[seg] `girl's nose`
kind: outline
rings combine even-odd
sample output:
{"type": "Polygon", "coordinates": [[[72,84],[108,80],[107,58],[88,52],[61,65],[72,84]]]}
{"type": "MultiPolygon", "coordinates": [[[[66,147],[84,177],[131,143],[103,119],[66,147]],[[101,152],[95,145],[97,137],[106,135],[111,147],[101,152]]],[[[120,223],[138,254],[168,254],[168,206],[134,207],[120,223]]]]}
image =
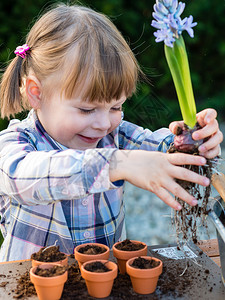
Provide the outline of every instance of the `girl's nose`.
{"type": "Polygon", "coordinates": [[[110,118],[108,114],[99,114],[101,115],[97,116],[93,124],[93,128],[96,129],[103,130],[107,131],[111,126],[111,123],[110,118]]]}

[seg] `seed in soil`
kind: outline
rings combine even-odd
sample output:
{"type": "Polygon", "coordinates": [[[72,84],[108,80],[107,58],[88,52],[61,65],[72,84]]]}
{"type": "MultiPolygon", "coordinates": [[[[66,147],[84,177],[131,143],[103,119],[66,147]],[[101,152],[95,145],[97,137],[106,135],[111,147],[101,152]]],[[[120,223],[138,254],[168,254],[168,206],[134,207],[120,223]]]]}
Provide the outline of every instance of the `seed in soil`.
{"type": "Polygon", "coordinates": [[[140,257],[139,257],[135,259],[134,260],[131,265],[133,267],[139,269],[151,269],[156,267],[159,266],[160,262],[153,259],[147,259],[140,257]]]}
{"type": "Polygon", "coordinates": [[[99,273],[108,272],[112,269],[110,269],[107,267],[106,266],[106,265],[99,261],[94,262],[90,263],[89,263],[85,265],[85,268],[87,271],[99,273]]]}
{"type": "Polygon", "coordinates": [[[128,239],[125,240],[119,243],[115,246],[118,250],[127,251],[136,251],[144,248],[146,246],[140,242],[141,243],[135,243],[128,239]]]}
{"type": "Polygon", "coordinates": [[[95,245],[85,245],[85,246],[80,248],[78,251],[80,253],[89,255],[93,255],[100,254],[106,252],[106,248],[95,245]]]}

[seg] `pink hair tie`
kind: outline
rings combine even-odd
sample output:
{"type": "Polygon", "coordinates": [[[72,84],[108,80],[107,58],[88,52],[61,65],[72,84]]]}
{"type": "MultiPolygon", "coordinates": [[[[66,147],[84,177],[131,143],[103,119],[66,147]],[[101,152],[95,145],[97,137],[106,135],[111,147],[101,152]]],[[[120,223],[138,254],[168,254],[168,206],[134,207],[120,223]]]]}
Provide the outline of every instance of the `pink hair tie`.
{"type": "Polygon", "coordinates": [[[23,58],[26,58],[24,57],[28,54],[26,52],[31,48],[26,44],[25,44],[21,46],[18,46],[14,52],[17,56],[19,56],[23,58]]]}

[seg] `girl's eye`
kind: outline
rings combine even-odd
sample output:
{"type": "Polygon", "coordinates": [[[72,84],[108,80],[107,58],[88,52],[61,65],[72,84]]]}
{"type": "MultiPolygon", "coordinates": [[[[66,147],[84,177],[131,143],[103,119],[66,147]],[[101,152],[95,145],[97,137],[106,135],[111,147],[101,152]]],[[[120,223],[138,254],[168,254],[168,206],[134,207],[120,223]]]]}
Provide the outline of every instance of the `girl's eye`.
{"type": "Polygon", "coordinates": [[[85,114],[89,114],[95,111],[95,109],[84,109],[80,108],[79,111],[80,109],[81,113],[85,114]]]}
{"type": "Polygon", "coordinates": [[[112,110],[117,111],[122,111],[122,107],[113,107],[112,110]]]}

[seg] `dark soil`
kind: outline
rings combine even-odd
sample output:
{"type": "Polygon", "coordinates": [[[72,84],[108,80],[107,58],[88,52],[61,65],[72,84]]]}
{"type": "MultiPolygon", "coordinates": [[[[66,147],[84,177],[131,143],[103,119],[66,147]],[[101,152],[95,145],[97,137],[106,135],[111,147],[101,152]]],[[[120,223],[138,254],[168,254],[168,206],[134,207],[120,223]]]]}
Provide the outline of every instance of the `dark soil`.
{"type": "Polygon", "coordinates": [[[66,255],[63,253],[59,251],[59,246],[52,246],[48,248],[48,247],[41,248],[38,252],[34,253],[31,255],[31,259],[43,262],[54,262],[62,260],[66,258],[66,255]]]}
{"type": "Polygon", "coordinates": [[[65,273],[67,269],[67,267],[63,266],[54,266],[47,269],[43,269],[38,267],[37,268],[34,273],[35,274],[39,276],[46,277],[53,277],[61,275],[65,273]]]}
{"type": "MultiPolygon", "coordinates": [[[[205,221],[208,213],[208,204],[211,191],[211,185],[204,187],[194,183],[180,180],[176,180],[188,193],[192,195],[198,200],[198,204],[193,207],[189,205],[185,202],[177,197],[174,198],[181,204],[182,208],[180,211],[174,211],[174,215],[173,222],[176,228],[177,236],[177,241],[180,246],[183,242],[192,241],[197,244],[198,236],[198,228],[205,227],[207,230],[207,225],[205,221]]],[[[208,177],[211,181],[212,173],[212,169],[216,164],[216,160],[207,159],[207,163],[203,166],[186,165],[182,166],[203,176],[208,177]]],[[[187,151],[182,148],[177,149],[173,144],[168,151],[168,153],[173,153],[177,152],[184,153],[189,153],[195,155],[199,155],[197,147],[193,147],[192,151],[189,147],[187,151]]],[[[183,133],[181,128],[178,132],[178,137],[183,133]]]]}
{"type": "Polygon", "coordinates": [[[95,255],[103,253],[107,251],[106,248],[100,246],[94,245],[87,245],[83,247],[82,247],[77,251],[80,253],[90,255],[95,255]]]}
{"type": "Polygon", "coordinates": [[[30,279],[29,271],[26,271],[25,273],[21,275],[19,279],[17,281],[17,286],[14,292],[15,294],[12,298],[23,299],[27,297],[31,297],[32,295],[36,295],[36,291],[34,286],[30,279]]]}
{"type": "Polygon", "coordinates": [[[151,269],[156,267],[159,266],[160,262],[153,259],[147,259],[140,257],[139,257],[135,259],[131,265],[133,267],[139,269],[151,269]]]}
{"type": "Polygon", "coordinates": [[[87,271],[99,273],[108,272],[112,269],[110,269],[107,267],[106,266],[106,265],[99,261],[95,261],[97,262],[93,262],[85,265],[85,268],[87,271]]]}
{"type": "Polygon", "coordinates": [[[127,251],[136,251],[144,248],[145,246],[144,244],[140,243],[134,243],[128,239],[125,240],[121,242],[117,245],[115,246],[118,250],[127,251]]]}
{"type": "MultiPolygon", "coordinates": [[[[134,293],[130,279],[130,277],[126,274],[124,275],[118,274],[117,278],[115,279],[111,294],[107,299],[112,300],[137,300],[135,299],[151,300],[167,299],[175,299],[181,297],[187,293],[190,295],[190,299],[196,299],[196,286],[205,287],[205,294],[212,292],[214,286],[209,286],[207,279],[210,275],[209,271],[190,262],[184,275],[180,276],[180,275],[184,270],[186,266],[185,260],[177,261],[163,257],[156,253],[153,255],[163,261],[163,272],[160,276],[156,290],[153,294],[144,296],[134,293]]],[[[80,300],[92,300],[93,298],[88,294],[85,282],[81,275],[79,267],[75,260],[68,268],[68,279],[64,286],[64,290],[62,295],[61,300],[69,300],[73,299],[80,300]]],[[[24,273],[18,281],[18,282],[15,298],[26,299],[28,297],[36,294],[33,284],[30,281],[28,272],[24,273]]],[[[204,299],[204,293],[201,298],[204,299]]]]}

